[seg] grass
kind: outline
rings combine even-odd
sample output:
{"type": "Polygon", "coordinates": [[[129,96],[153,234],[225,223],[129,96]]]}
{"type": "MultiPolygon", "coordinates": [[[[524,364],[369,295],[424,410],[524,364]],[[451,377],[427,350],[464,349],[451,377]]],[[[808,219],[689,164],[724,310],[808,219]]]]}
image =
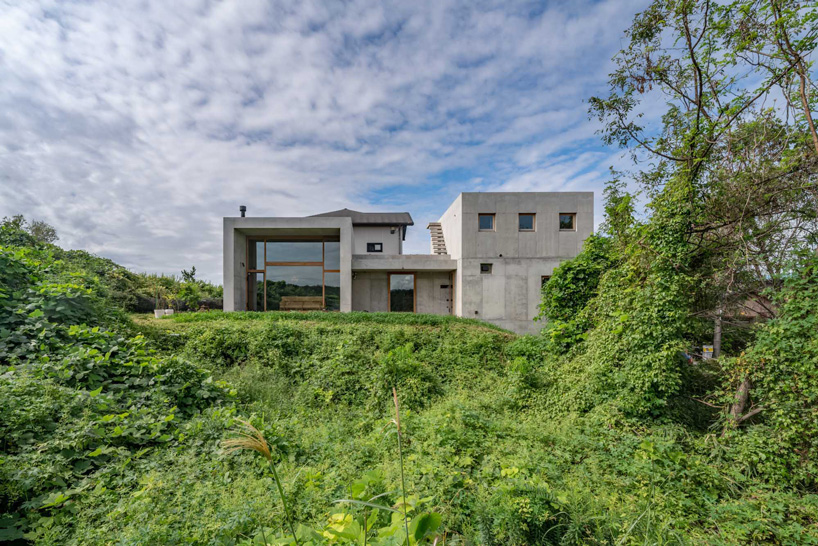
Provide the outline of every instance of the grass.
{"type": "MultiPolygon", "coordinates": [[[[180,313],[164,317],[159,320],[179,323],[260,321],[264,322],[297,321],[336,324],[388,324],[422,326],[464,325],[502,332],[510,332],[493,324],[480,320],[441,315],[408,313],[366,312],[352,312],[346,313],[311,311],[236,312],[208,311],[199,313],[180,313]]],[[[138,319],[151,318],[153,315],[137,315],[138,319]]]]}

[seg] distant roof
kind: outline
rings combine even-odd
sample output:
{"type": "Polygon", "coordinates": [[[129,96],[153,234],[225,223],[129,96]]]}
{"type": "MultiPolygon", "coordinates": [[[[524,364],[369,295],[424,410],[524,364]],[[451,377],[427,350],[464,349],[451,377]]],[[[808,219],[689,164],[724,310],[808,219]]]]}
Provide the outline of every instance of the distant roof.
{"type": "Polygon", "coordinates": [[[311,217],[351,217],[353,225],[415,225],[409,213],[405,212],[363,212],[346,209],[338,210],[314,215],[311,217]]]}

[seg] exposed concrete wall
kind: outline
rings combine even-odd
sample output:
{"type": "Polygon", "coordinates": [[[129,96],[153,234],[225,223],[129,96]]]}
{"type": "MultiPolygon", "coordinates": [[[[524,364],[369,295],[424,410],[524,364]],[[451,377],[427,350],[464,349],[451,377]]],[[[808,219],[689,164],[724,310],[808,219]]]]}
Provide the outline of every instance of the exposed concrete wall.
{"type": "Polygon", "coordinates": [[[227,311],[246,309],[246,300],[244,292],[246,291],[246,237],[234,229],[234,218],[223,218],[223,309],[227,311]]]}
{"type": "Polygon", "coordinates": [[[593,192],[542,193],[538,192],[510,192],[506,193],[461,193],[460,229],[462,234],[457,276],[456,303],[455,309],[458,316],[483,319],[518,333],[537,333],[543,324],[532,321],[537,315],[541,296],[541,277],[552,274],[553,270],[561,261],[575,256],[580,252],[583,242],[593,231],[593,192]],[[518,217],[520,213],[536,213],[536,226],[533,232],[519,232],[518,217]],[[480,213],[495,213],[495,231],[483,232],[478,230],[478,217],[480,213]],[[559,231],[559,213],[576,213],[575,231],[559,231]],[[481,263],[492,263],[492,274],[480,274],[481,263]]]}
{"type": "Polygon", "coordinates": [[[557,258],[480,259],[461,259],[459,272],[461,276],[463,300],[460,302],[462,311],[460,316],[485,320],[519,333],[535,333],[542,328],[542,324],[532,321],[538,314],[542,276],[550,276],[562,260],[557,258]],[[489,275],[480,273],[481,263],[492,263],[492,271],[489,275]]]}
{"type": "Polygon", "coordinates": [[[572,257],[579,253],[583,242],[593,231],[593,192],[514,192],[510,193],[462,193],[462,257],[504,257],[508,258],[529,257],[572,257]],[[536,213],[536,230],[532,232],[520,232],[518,228],[518,217],[520,213],[536,213]],[[485,232],[478,230],[478,217],[479,213],[495,213],[495,231],[485,232]],[[576,213],[576,229],[572,231],[559,231],[559,213],[576,213]]]}
{"type": "Polygon", "coordinates": [[[462,256],[462,232],[463,228],[462,215],[462,208],[463,194],[460,194],[439,219],[444,236],[445,241],[448,254],[452,259],[457,260],[457,270],[455,274],[454,291],[454,314],[458,316],[463,316],[462,269],[460,266],[460,259],[462,256]]]}
{"type": "MultiPolygon", "coordinates": [[[[353,294],[352,309],[356,311],[379,312],[388,312],[388,271],[356,271],[353,280],[353,294]]],[[[450,314],[449,289],[440,286],[450,286],[450,272],[438,271],[434,272],[416,272],[416,313],[450,314]]]]}
{"type": "Polygon", "coordinates": [[[353,254],[368,254],[367,249],[367,243],[383,243],[383,253],[371,253],[374,254],[380,254],[397,255],[402,253],[402,228],[395,229],[395,233],[390,233],[391,228],[388,226],[353,226],[353,233],[354,242],[353,249],[353,254]]]}
{"type": "Polygon", "coordinates": [[[363,272],[359,271],[354,274],[352,285],[353,297],[352,310],[356,311],[379,312],[384,312],[388,311],[388,287],[387,272],[383,271],[369,271],[363,272]]]}
{"type": "Polygon", "coordinates": [[[246,242],[248,237],[275,236],[299,236],[306,235],[315,236],[334,235],[340,238],[340,282],[341,286],[340,311],[348,311],[352,310],[352,250],[353,240],[351,219],[342,217],[275,218],[253,217],[224,217],[223,222],[223,255],[224,311],[242,311],[246,309],[246,242]]]}
{"type": "Polygon", "coordinates": [[[416,312],[421,313],[427,313],[445,315],[451,314],[450,304],[449,300],[451,296],[451,273],[443,272],[431,272],[429,273],[416,273],[416,287],[417,291],[416,300],[416,312]]]}
{"type": "Polygon", "coordinates": [[[353,271],[368,270],[396,271],[405,270],[409,272],[416,271],[428,271],[432,270],[449,271],[456,270],[457,262],[453,260],[447,255],[422,254],[400,255],[386,255],[370,254],[368,255],[354,255],[352,262],[353,271]]]}
{"type": "Polygon", "coordinates": [[[447,254],[457,261],[461,256],[462,225],[462,199],[464,194],[460,194],[439,219],[446,244],[447,254]]]}

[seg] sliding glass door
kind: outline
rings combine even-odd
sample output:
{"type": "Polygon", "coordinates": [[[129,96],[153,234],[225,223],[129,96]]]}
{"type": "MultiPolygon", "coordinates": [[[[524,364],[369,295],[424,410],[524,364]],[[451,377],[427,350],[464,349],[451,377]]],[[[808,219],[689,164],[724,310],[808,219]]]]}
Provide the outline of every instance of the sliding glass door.
{"type": "Polygon", "coordinates": [[[331,240],[281,240],[265,238],[248,241],[248,262],[247,309],[257,311],[286,310],[340,310],[340,242],[331,240]]]}
{"type": "Polygon", "coordinates": [[[390,312],[415,312],[416,302],[415,277],[414,273],[390,273],[388,276],[388,291],[389,289],[388,307],[390,312]]]}

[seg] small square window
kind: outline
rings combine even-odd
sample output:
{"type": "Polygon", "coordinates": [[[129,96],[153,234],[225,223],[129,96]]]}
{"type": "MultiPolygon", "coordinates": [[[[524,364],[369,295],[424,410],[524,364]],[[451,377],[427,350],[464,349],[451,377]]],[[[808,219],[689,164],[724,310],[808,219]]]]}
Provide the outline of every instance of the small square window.
{"type": "Polygon", "coordinates": [[[494,223],[495,219],[495,214],[487,214],[478,214],[479,231],[494,231],[495,229],[494,223]]]}
{"type": "Polygon", "coordinates": [[[367,252],[383,252],[383,244],[381,243],[367,243],[367,252]]]}
{"type": "Polygon", "coordinates": [[[490,263],[482,263],[484,264],[480,264],[480,270],[481,274],[491,274],[492,272],[492,264],[490,263]]]}
{"type": "Polygon", "coordinates": [[[536,215],[532,213],[520,213],[518,216],[518,221],[519,231],[535,231],[535,219],[536,215]]]}
{"type": "Polygon", "coordinates": [[[551,279],[551,276],[549,275],[545,275],[541,276],[541,287],[544,287],[547,282],[551,279]]]}
{"type": "Polygon", "coordinates": [[[575,223],[576,213],[559,213],[559,227],[560,231],[575,231],[575,223]]]}

